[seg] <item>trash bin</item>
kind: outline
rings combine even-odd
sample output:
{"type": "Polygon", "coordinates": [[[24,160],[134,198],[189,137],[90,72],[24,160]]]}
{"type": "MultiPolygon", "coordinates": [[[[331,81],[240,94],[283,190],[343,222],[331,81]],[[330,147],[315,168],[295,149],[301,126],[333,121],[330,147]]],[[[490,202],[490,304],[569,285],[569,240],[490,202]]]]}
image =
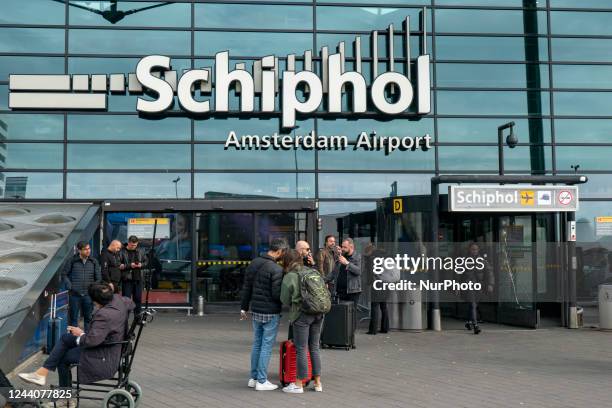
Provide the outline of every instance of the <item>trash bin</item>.
{"type": "Polygon", "coordinates": [[[603,285],[599,285],[598,295],[599,303],[599,326],[601,330],[612,330],[612,285],[608,284],[603,285]]]}

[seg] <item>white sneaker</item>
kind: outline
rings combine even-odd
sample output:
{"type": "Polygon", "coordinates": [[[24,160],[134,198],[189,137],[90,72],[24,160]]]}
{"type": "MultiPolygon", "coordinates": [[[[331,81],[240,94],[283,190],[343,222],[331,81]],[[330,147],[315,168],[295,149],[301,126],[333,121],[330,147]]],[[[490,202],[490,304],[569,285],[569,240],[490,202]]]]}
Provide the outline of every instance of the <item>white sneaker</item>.
{"type": "Polygon", "coordinates": [[[251,378],[252,379],[249,379],[248,383],[248,387],[251,388],[255,388],[256,386],[256,382],[257,382],[256,380],[251,378]]]}
{"type": "Polygon", "coordinates": [[[294,383],[290,383],[290,384],[283,388],[282,391],[286,393],[293,393],[300,394],[304,392],[303,387],[299,387],[294,383]]]}
{"type": "Polygon", "coordinates": [[[257,391],[269,391],[274,390],[278,388],[278,385],[272,383],[268,381],[264,382],[266,383],[262,383],[256,382],[255,389],[257,391]]]}
{"type": "Polygon", "coordinates": [[[23,380],[30,383],[42,386],[46,386],[46,376],[43,376],[36,373],[37,372],[33,372],[31,373],[19,373],[18,376],[23,380]]]}
{"type": "Polygon", "coordinates": [[[318,392],[322,392],[323,390],[322,384],[317,386],[315,383],[314,387],[314,391],[318,392]]]}

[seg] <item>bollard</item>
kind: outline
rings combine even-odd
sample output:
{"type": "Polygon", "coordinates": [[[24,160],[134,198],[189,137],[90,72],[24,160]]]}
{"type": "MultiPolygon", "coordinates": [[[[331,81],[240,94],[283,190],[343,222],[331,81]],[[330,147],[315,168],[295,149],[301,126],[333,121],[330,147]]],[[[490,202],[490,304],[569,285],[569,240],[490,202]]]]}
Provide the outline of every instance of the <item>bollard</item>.
{"type": "Polygon", "coordinates": [[[204,316],[204,298],[201,294],[199,297],[198,295],[198,308],[197,315],[200,316],[204,316]]]}

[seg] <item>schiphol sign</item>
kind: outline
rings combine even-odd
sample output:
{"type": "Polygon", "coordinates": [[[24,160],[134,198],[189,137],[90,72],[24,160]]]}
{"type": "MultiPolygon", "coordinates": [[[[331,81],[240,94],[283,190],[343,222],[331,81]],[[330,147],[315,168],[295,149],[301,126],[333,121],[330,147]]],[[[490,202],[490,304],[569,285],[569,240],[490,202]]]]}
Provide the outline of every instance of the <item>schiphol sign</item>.
{"type": "Polygon", "coordinates": [[[286,69],[280,73],[279,58],[271,54],[253,62],[252,72],[247,71],[245,63],[238,63],[231,69],[229,51],[216,53],[214,66],[187,70],[180,75],[172,69],[171,57],[160,55],[146,56],[138,62],[134,74],[50,75],[9,75],[9,108],[16,110],[108,110],[107,94],[147,94],[149,98],[138,97],[136,109],[142,116],[167,114],[174,106],[175,96],[182,111],[190,116],[203,117],[236,115],[245,116],[269,115],[281,117],[281,129],[295,128],[297,117],[346,115],[351,118],[369,117],[373,114],[388,117],[401,115],[418,117],[431,112],[430,56],[426,50],[426,9],[422,10],[420,19],[422,35],[420,54],[413,61],[410,49],[410,18],[406,17],[401,30],[404,67],[404,73],[397,72],[395,63],[397,58],[394,40],[398,36],[392,24],[384,31],[372,31],[370,38],[371,77],[369,83],[364,76],[361,37],[357,36],[353,44],[353,70],[347,70],[345,42],[339,42],[336,53],[330,54],[328,47],[322,47],[317,59],[309,49],[299,58],[294,54],[286,56],[286,69]],[[386,36],[386,72],[379,72],[379,37],[386,36]],[[229,95],[232,89],[240,98],[239,110],[230,111],[229,95]],[[342,97],[349,87],[351,91],[350,109],[343,111],[342,97]],[[296,70],[296,59],[303,61],[303,70],[296,70]],[[275,111],[278,97],[280,112],[275,111]],[[208,96],[214,97],[214,109],[208,96]]]}
{"type": "Polygon", "coordinates": [[[533,186],[527,185],[509,186],[476,185],[468,186],[449,186],[449,211],[454,212],[573,212],[579,209],[578,186],[533,186]]]}

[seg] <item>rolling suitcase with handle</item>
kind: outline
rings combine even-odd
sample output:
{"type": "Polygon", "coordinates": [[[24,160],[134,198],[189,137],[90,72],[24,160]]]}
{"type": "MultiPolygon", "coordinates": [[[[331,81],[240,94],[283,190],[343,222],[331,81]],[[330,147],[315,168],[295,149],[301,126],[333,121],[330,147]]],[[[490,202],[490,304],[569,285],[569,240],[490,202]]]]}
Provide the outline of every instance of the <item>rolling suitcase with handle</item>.
{"type": "Polygon", "coordinates": [[[325,315],[321,337],[321,344],[323,348],[328,347],[332,347],[345,348],[347,351],[354,347],[355,321],[354,313],[355,315],[354,302],[341,302],[332,304],[330,312],[325,315]]]}
{"type": "MultiPolygon", "coordinates": [[[[297,377],[297,354],[295,345],[292,340],[288,340],[281,343],[280,350],[280,363],[279,378],[282,385],[285,386],[296,381],[297,377]]],[[[305,387],[309,383],[312,378],[312,366],[309,352],[307,352],[308,360],[308,378],[302,379],[305,387]]]]}
{"type": "Polygon", "coordinates": [[[67,332],[67,321],[57,316],[57,294],[52,294],[51,299],[50,314],[47,329],[46,350],[45,350],[47,354],[50,354],[53,349],[55,345],[60,339],[62,335],[67,332]]]}

